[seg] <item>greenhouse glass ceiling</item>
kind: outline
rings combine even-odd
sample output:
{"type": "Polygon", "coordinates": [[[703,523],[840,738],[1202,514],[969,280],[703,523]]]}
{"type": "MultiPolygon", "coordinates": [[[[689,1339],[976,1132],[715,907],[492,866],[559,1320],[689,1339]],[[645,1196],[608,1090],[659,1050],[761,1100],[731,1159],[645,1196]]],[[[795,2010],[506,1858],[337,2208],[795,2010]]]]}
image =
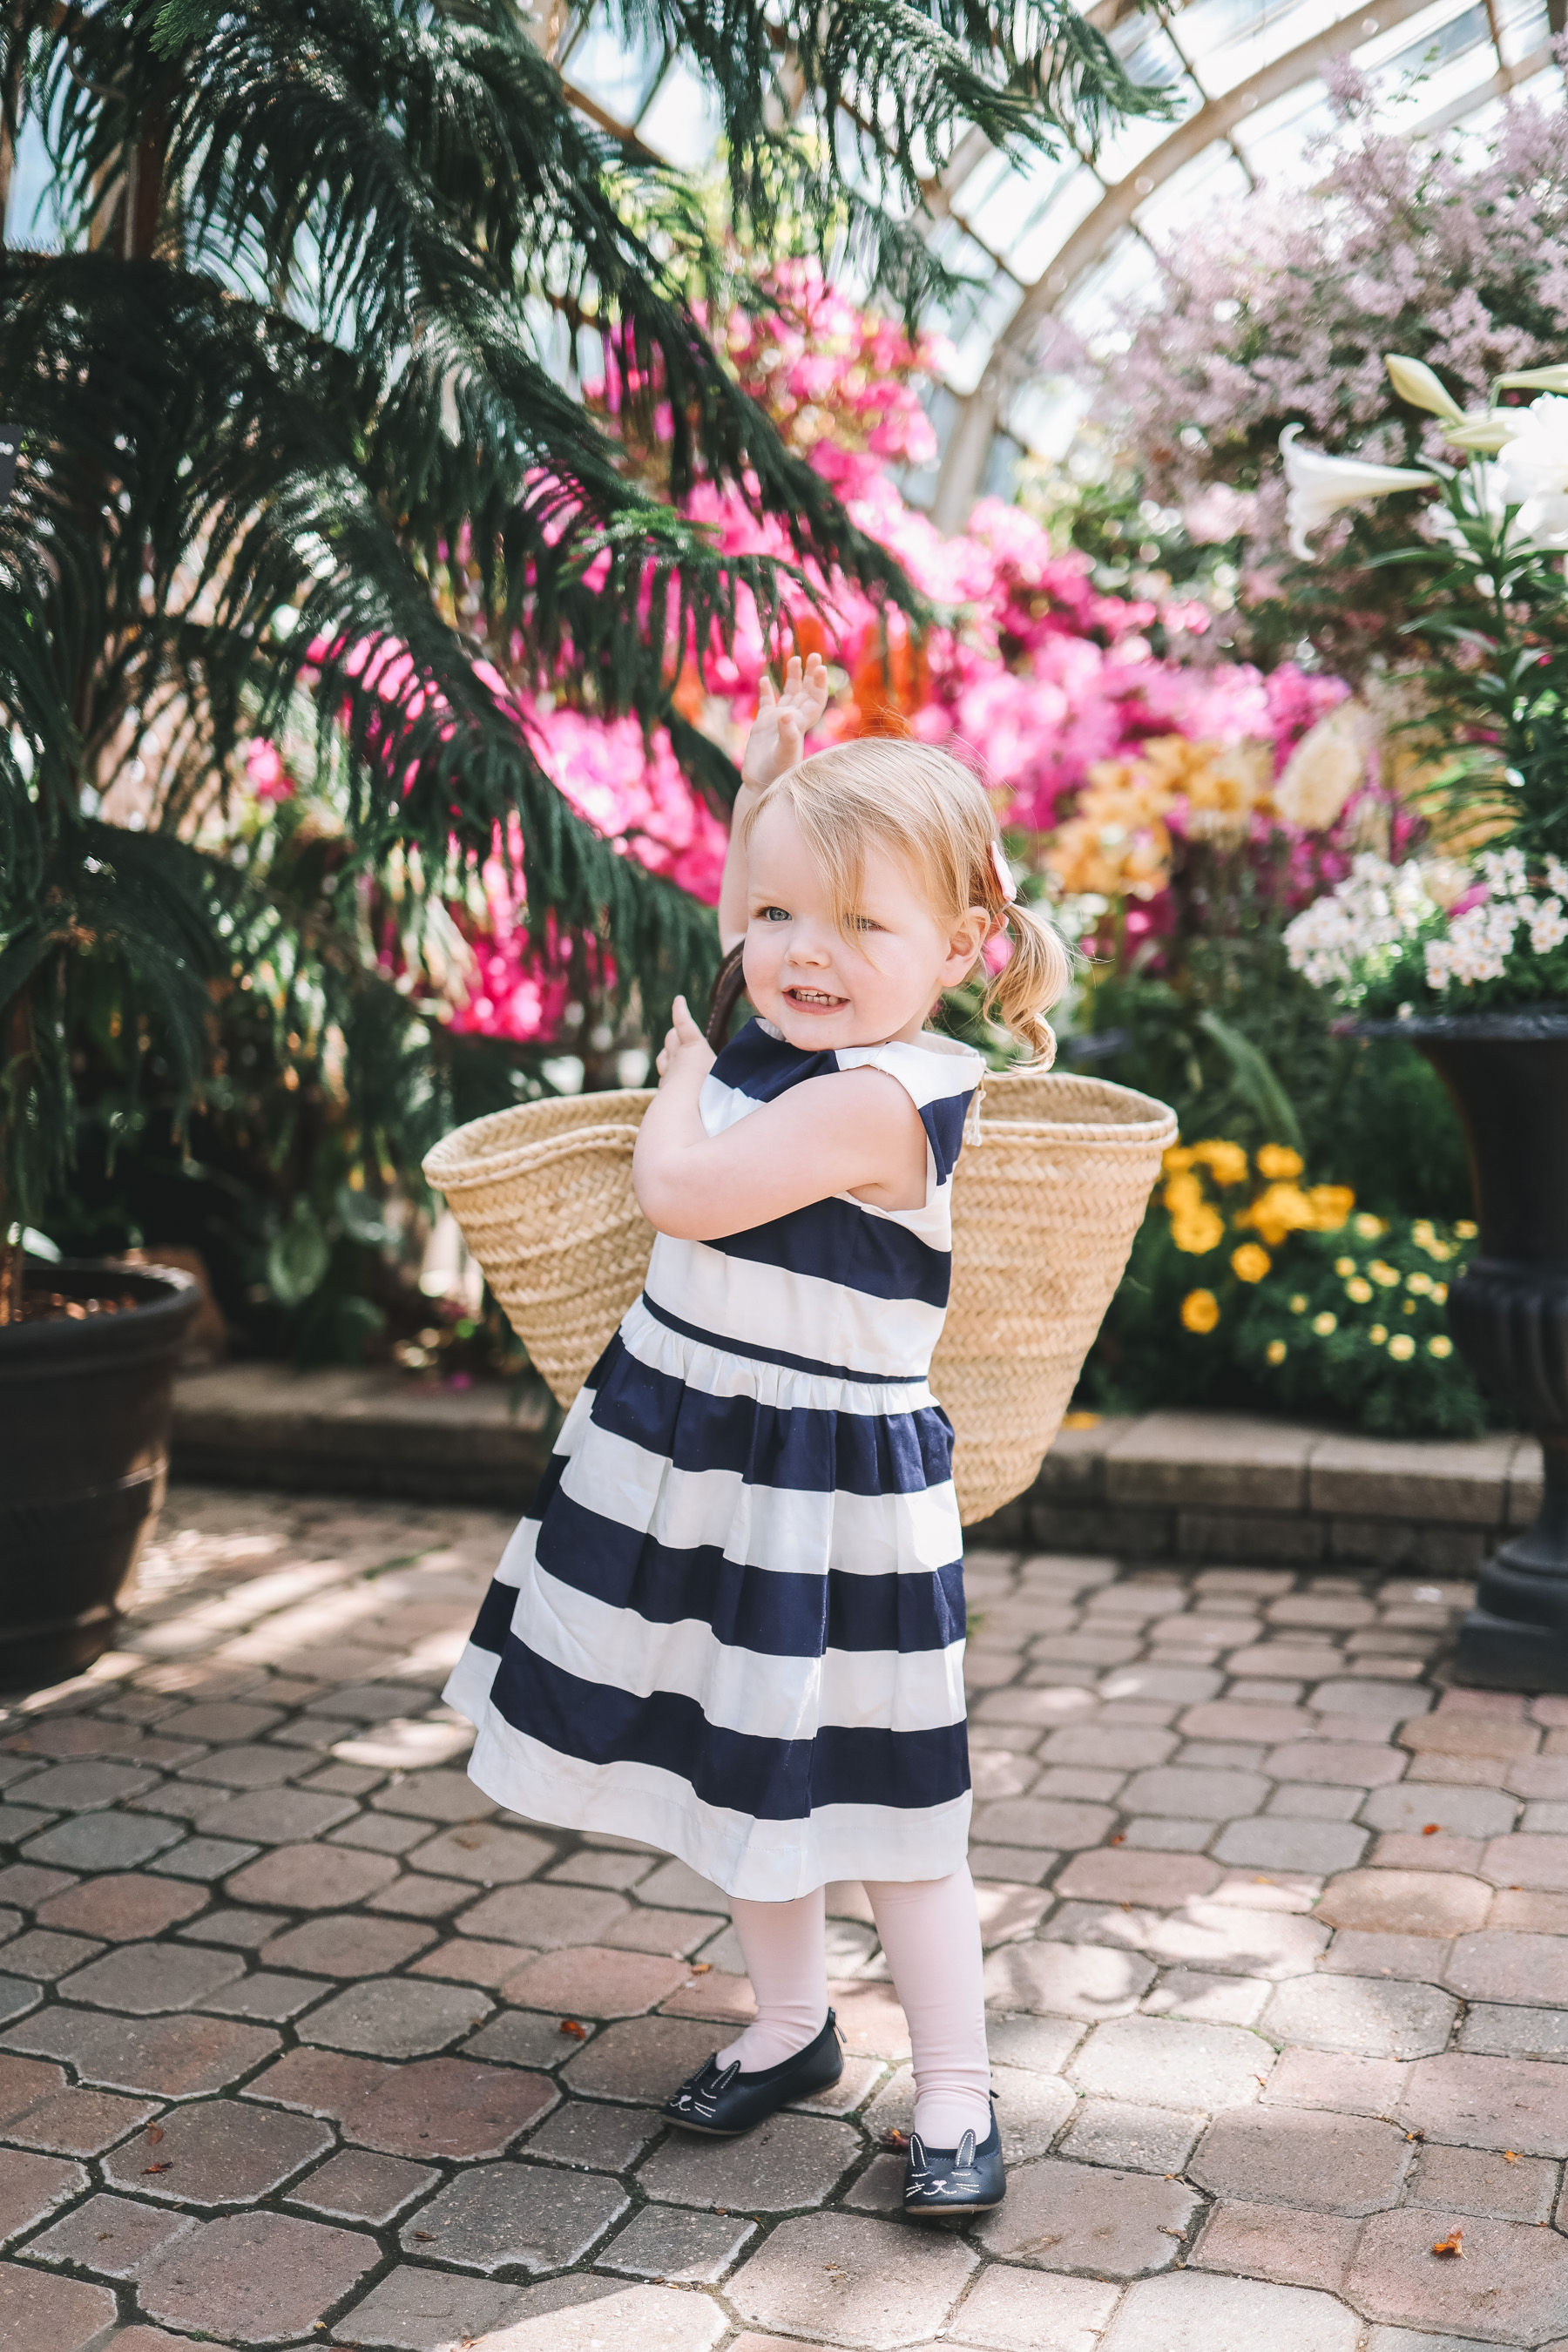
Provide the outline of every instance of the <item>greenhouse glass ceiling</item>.
{"type": "MultiPolygon", "coordinates": [[[[1311,142],[1331,127],[1324,73],[1343,56],[1369,78],[1401,130],[1429,134],[1460,126],[1481,131],[1510,93],[1562,86],[1551,43],[1563,29],[1568,0],[1368,0],[1342,14],[1340,0],[1195,0],[1137,10],[1125,0],[1101,0],[1089,12],[1122,56],[1133,79],[1171,92],[1171,119],[1131,121],[1111,131],[1097,153],[1068,152],[1016,170],[977,132],[960,141],[948,168],[929,188],[930,237],[952,268],[972,282],[947,313],[927,318],[951,340],[952,357],[930,403],[942,454],[938,465],[901,487],[945,529],[960,527],[975,495],[1009,488],[1021,456],[1060,457],[1080,424],[1082,392],[1038,365],[1043,330],[1058,320],[1093,347],[1152,274],[1152,249],[1221,197],[1266,183],[1276,189],[1310,177],[1311,142]]],[[[595,6],[535,0],[528,10],[578,103],[595,121],[680,167],[701,171],[715,156],[720,124],[710,92],[682,56],[626,46],[595,6]]],[[[35,126],[17,155],[7,231],[25,244],[54,241],[47,166],[35,126]]]]}
{"type": "MultiPolygon", "coordinates": [[[[1565,0],[1369,0],[1343,14],[1334,0],[1200,0],[1146,11],[1104,0],[1090,11],[1138,81],[1158,83],[1173,95],[1170,120],[1130,121],[1110,133],[1097,153],[1069,152],[1018,171],[976,133],[960,142],[948,170],[929,188],[931,240],[950,267],[976,282],[946,314],[927,319],[951,339],[952,357],[931,404],[942,456],[930,474],[903,487],[946,528],[958,528],[977,493],[1007,488],[1021,455],[1060,456],[1080,423],[1079,395],[1035,364],[1043,329],[1055,318],[1092,343],[1152,272],[1152,249],[1224,195],[1308,179],[1310,142],[1332,127],[1324,72],[1347,55],[1408,132],[1430,134],[1461,125],[1481,131],[1510,93],[1562,83],[1550,44],[1563,29],[1565,0]]],[[[593,118],[684,168],[701,168],[716,147],[717,114],[701,79],[679,56],[629,52],[592,10],[566,20],[554,51],[568,86],[593,118]]]]}

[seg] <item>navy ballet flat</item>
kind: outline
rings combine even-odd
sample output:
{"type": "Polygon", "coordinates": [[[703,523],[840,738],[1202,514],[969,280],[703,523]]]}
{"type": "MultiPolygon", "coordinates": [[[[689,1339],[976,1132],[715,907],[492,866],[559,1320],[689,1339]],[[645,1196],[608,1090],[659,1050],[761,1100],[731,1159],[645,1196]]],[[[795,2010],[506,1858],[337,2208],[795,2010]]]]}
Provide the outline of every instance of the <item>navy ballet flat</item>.
{"type": "Polygon", "coordinates": [[[998,2126],[994,2107],[988,2135],[978,2146],[973,2130],[964,2133],[957,2149],[929,2149],[918,2134],[911,2136],[906,2158],[902,2208],[909,2217],[924,2221],[963,2221],[971,2215],[992,2210],[1004,2201],[1006,2187],[998,2126]]]}
{"type": "Polygon", "coordinates": [[[736,2137],[749,2131],[780,2108],[835,2084],[842,2074],[843,2061],[834,2010],[829,2009],[822,2031],[805,2048],[771,2068],[746,2074],[735,2061],[721,2068],[715,2053],[668,2100],[661,2110],[664,2120],[685,2130],[717,2137],[736,2137]]]}

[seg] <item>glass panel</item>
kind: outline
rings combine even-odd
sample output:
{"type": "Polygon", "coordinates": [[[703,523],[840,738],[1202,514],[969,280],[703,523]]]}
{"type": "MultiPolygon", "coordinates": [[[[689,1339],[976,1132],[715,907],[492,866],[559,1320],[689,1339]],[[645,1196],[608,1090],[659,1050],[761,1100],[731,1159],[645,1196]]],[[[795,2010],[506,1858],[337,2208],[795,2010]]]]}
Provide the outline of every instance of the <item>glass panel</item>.
{"type": "Polygon", "coordinates": [[[1094,396],[1089,385],[1066,378],[1046,376],[1026,383],[1007,406],[1005,420],[1009,431],[1032,455],[1049,461],[1059,461],[1067,456],[1094,396]]]}
{"type": "MultiPolygon", "coordinates": [[[[1426,49],[1441,38],[1447,28],[1457,20],[1471,15],[1477,0],[1434,0],[1434,5],[1415,16],[1378,33],[1352,51],[1353,63],[1362,73],[1379,75],[1400,60],[1417,64],[1426,49]]],[[[1365,21],[1375,22],[1375,13],[1365,21]]]]}
{"type": "Polygon", "coordinates": [[[1111,185],[1125,177],[1168,136],[1172,128],[1195,109],[1202,100],[1168,35],[1150,19],[1137,16],[1113,33],[1110,38],[1134,81],[1152,83],[1171,92],[1177,103],[1175,112],[1168,122],[1138,118],[1109,125],[1094,161],[1103,181],[1111,185]]]}
{"type": "Polygon", "coordinates": [[[665,76],[637,126],[639,138],[658,153],[682,170],[694,171],[710,161],[718,143],[723,118],[716,91],[682,60],[678,60],[665,76]]]}
{"type": "Polygon", "coordinates": [[[1249,192],[1248,176],[1227,142],[1215,141],[1152,193],[1132,216],[1145,236],[1154,244],[1190,226],[1194,218],[1222,200],[1245,197],[1249,192]]]}
{"type": "Polygon", "coordinates": [[[1194,0],[1194,5],[1181,11],[1174,23],[1175,38],[1206,94],[1223,95],[1325,28],[1336,13],[1319,0],[1194,0]]]}
{"type": "Polygon", "coordinates": [[[1499,45],[1503,64],[1516,67],[1551,37],[1546,0],[1497,0],[1496,11],[1499,45]]]}
{"type": "Polygon", "coordinates": [[[1095,268],[1089,270],[1059,306],[1058,316],[1085,343],[1090,357],[1097,360],[1126,348],[1129,341],[1124,320],[1125,310],[1158,294],[1158,266],[1147,242],[1130,229],[1122,229],[1095,268]]]}
{"type": "Polygon", "coordinates": [[[647,101],[662,65],[662,53],[643,41],[632,47],[624,46],[603,20],[590,20],[565,58],[562,70],[568,85],[589,98],[617,123],[628,128],[635,124],[647,101]]]}
{"type": "Polygon", "coordinates": [[[1273,103],[1244,117],[1232,135],[1258,180],[1286,187],[1300,184],[1310,173],[1304,152],[1309,142],[1331,131],[1335,124],[1323,83],[1315,78],[1294,88],[1273,103]]]}
{"type": "Polygon", "coordinates": [[[1026,221],[1015,243],[1005,251],[1008,265],[1026,284],[1036,282],[1068,238],[1100,201],[1105,191],[1097,174],[1085,165],[1066,169],[1047,195],[1026,221]]]}

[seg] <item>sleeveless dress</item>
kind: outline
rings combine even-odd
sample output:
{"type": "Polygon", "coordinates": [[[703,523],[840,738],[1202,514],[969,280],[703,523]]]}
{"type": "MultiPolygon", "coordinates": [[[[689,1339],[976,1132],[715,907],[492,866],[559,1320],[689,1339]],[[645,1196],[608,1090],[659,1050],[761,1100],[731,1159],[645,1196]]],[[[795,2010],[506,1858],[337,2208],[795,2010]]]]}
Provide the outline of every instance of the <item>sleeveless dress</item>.
{"type": "Polygon", "coordinates": [[[952,1432],[926,1380],[946,1310],[951,1268],[951,1181],[983,1057],[942,1036],[833,1053],[799,1050],[755,1018],[720,1055],[700,1097],[704,1128],[714,1135],[814,1076],[879,1067],[907,1087],[928,1136],[928,1196],[920,1210],[888,1212],[841,1194],[708,1243],[657,1236],[643,1295],[632,1307],[565,1417],[534,1505],[509,1543],[445,1698],[477,1726],[469,1775],[489,1797],[537,1822],[635,1838],[679,1857],[731,1895],[782,1902],[837,1879],[936,1879],[965,1859],[971,1805],[964,1699],[962,1531],[951,1473],[952,1432]]]}

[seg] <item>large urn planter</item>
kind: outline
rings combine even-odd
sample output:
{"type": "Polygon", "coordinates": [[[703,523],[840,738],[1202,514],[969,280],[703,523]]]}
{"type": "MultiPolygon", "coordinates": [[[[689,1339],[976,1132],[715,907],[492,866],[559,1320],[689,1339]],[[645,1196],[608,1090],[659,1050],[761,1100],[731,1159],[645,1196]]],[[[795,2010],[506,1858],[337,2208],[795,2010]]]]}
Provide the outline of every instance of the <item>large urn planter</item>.
{"type": "Polygon", "coordinates": [[[201,1296],[192,1277],[175,1270],[68,1261],[28,1270],[27,1286],[80,1302],[105,1296],[121,1302],[116,1310],[24,1321],[0,1328],[0,1688],[37,1687],[88,1664],[110,1644],[142,1547],[162,1502],[167,1470],[175,1363],[201,1296]]]}
{"type": "Polygon", "coordinates": [[[1530,1529],[1508,1542],[1481,1572],[1476,1606],[1462,1622],[1458,1668],[1463,1680],[1516,1689],[1568,1690],[1568,1009],[1544,1005],[1365,1024],[1363,1033],[1406,1037],[1433,1062],[1456,1104],[1468,1143],[1479,1233],[1478,1251],[1451,1291],[1447,1307],[1453,1337],[1485,1391],[1509,1408],[1541,1440],[1545,1467],[1541,1513],[1530,1529]]]}

